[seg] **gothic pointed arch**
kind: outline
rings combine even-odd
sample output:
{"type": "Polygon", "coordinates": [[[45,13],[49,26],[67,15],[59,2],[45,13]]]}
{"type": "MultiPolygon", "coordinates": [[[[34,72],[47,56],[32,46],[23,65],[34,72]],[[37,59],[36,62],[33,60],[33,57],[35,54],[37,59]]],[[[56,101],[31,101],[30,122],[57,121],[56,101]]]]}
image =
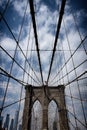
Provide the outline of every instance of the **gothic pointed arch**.
{"type": "Polygon", "coordinates": [[[55,99],[54,98],[50,100],[52,101],[49,102],[48,109],[48,128],[51,130],[55,130],[53,129],[57,130],[58,128],[58,122],[59,118],[58,111],[58,105],[55,99]]]}
{"type": "Polygon", "coordinates": [[[38,97],[36,100],[34,100],[32,108],[32,112],[31,117],[32,115],[31,122],[31,130],[41,130],[42,126],[42,106],[39,100],[38,101],[38,97]]]}

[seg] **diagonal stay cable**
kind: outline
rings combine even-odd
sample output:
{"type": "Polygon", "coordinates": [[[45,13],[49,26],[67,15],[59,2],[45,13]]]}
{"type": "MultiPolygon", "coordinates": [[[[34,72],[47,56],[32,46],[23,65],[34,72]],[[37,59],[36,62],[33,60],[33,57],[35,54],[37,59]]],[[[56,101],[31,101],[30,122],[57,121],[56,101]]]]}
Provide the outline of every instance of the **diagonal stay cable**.
{"type": "MultiPolygon", "coordinates": [[[[82,37],[78,26],[77,23],[75,16],[76,15],[74,11],[74,14],[71,8],[71,13],[73,17],[75,25],[77,29],[79,36],[82,42],[82,37]]],[[[83,43],[83,47],[86,54],[87,56],[87,51],[84,44],[83,43]]]]}
{"type": "MultiPolygon", "coordinates": [[[[34,74],[36,76],[37,80],[41,83],[41,82],[36,74],[30,63],[29,62],[27,58],[27,51],[26,51],[26,55],[24,54],[23,49],[21,49],[20,44],[19,47],[23,55],[24,55],[25,58],[25,62],[27,62],[31,69],[34,72],[34,74]]],[[[18,43],[20,39],[21,33],[22,32],[23,26],[24,25],[25,15],[26,15],[27,7],[28,7],[28,0],[27,0],[27,5],[24,13],[24,16],[19,34],[19,37],[18,37],[18,43]]],[[[30,33],[31,33],[31,20],[30,20],[30,30],[29,30],[28,44],[27,44],[27,50],[29,45],[29,41],[30,41],[30,33]]],[[[25,64],[26,64],[26,63],[25,64]]]]}
{"type": "Polygon", "coordinates": [[[86,74],[87,74],[87,71],[85,71],[78,76],[69,82],[70,83],[65,84],[65,87],[74,82],[79,80],[79,78],[86,74]]]}
{"type": "Polygon", "coordinates": [[[5,70],[1,66],[0,69],[2,72],[0,72],[0,74],[9,77],[15,80],[16,81],[20,84],[24,86],[28,84],[16,78],[13,76],[5,70]],[[3,72],[3,73],[2,73],[3,72]]]}
{"type": "MultiPolygon", "coordinates": [[[[16,52],[18,45],[20,49],[23,54],[25,58],[26,60],[26,58],[20,46],[19,46],[19,41],[17,41],[11,29],[6,20],[3,16],[1,12],[0,11],[0,16],[2,16],[3,20],[5,23],[7,27],[10,32],[16,43],[16,47],[15,51],[14,56],[12,59],[12,63],[10,71],[10,75],[11,75],[14,62],[16,53],[16,52]]],[[[2,109],[0,113],[0,115],[1,115],[5,101],[7,92],[10,79],[10,76],[8,74],[8,79],[5,92],[2,104],[2,109]]],[[[23,23],[26,11],[26,8],[24,14],[24,15],[21,27],[20,34],[21,34],[23,23]]],[[[6,50],[5,52],[7,53],[6,50]]],[[[20,67],[22,68],[21,65],[20,67]]],[[[23,69],[25,72],[24,68],[23,69]]],[[[26,7],[27,9],[27,6],[26,7]]],[[[20,38],[20,35],[19,36],[20,38]]],[[[17,63],[17,62],[16,61],[16,63],[17,63]]],[[[28,73],[28,75],[29,75],[29,74],[28,73]]]]}
{"type": "MultiPolygon", "coordinates": [[[[28,84],[29,83],[27,83],[16,78],[9,73],[1,67],[0,66],[0,70],[4,72],[5,73],[1,73],[1,71],[0,74],[2,74],[3,75],[11,78],[19,83],[24,86],[28,84]]],[[[34,79],[33,80],[39,85],[37,81],[34,79]]]]}
{"type": "Polygon", "coordinates": [[[10,2],[10,0],[8,0],[5,7],[4,12],[3,10],[2,15],[1,17],[0,15],[0,23],[2,19],[2,17],[3,15],[4,17],[4,15],[7,9],[10,2]]]}
{"type": "MultiPolygon", "coordinates": [[[[84,76],[83,75],[87,74],[87,71],[85,71],[78,76],[72,80],[65,84],[65,87],[72,83],[77,81],[78,79],[78,81],[81,80],[80,77],[84,76]]],[[[57,81],[55,81],[52,85],[57,83],[57,81]]],[[[82,79],[87,79],[85,78],[87,77],[83,78],[82,79]]]]}
{"type": "Polygon", "coordinates": [[[44,85],[43,80],[42,70],[41,63],[39,50],[38,39],[37,35],[36,22],[34,12],[33,0],[29,0],[30,9],[31,13],[33,26],[35,39],[36,47],[37,53],[39,64],[41,76],[42,81],[42,85],[43,83],[44,85]]]}
{"type": "Polygon", "coordinates": [[[15,37],[11,30],[11,29],[6,20],[2,15],[0,11],[0,16],[2,16],[3,20],[8,28],[11,34],[15,41],[17,45],[20,49],[28,64],[34,73],[36,77],[38,81],[40,82],[40,80],[38,80],[40,78],[37,78],[39,76],[36,76],[36,74],[34,70],[31,66],[23,51],[15,37]]]}
{"type": "MultiPolygon", "coordinates": [[[[26,98],[21,98],[20,100],[14,101],[14,102],[7,105],[2,108],[4,109],[11,106],[16,104],[21,101],[25,100],[26,98]]],[[[30,97],[26,97],[28,98],[30,97]]],[[[0,107],[0,109],[1,109],[1,108],[0,107]]]]}
{"type": "MultiPolygon", "coordinates": [[[[81,101],[80,104],[81,102],[82,112],[84,117],[85,125],[86,123],[86,117],[84,108],[82,100],[81,92],[78,80],[78,78],[77,78],[77,82],[76,80],[77,85],[77,89],[79,94],[80,100],[81,101]]],[[[72,55],[70,43],[68,35],[66,26],[64,20],[63,21],[64,27],[67,41],[70,52],[70,55],[72,55]]],[[[76,76],[74,77],[78,77],[78,76],[75,68],[75,63],[73,57],[71,57],[71,59],[74,71],[75,75],[76,76]]],[[[82,39],[81,40],[82,42],[82,39]]]]}
{"type": "MultiPolygon", "coordinates": [[[[65,77],[74,71],[74,69],[71,70],[64,75],[63,75],[64,76],[58,79],[57,82],[60,81],[61,79],[64,79],[65,77]]],[[[77,66],[75,67],[75,69],[79,68],[82,65],[87,62],[87,59],[85,60],[77,66]]],[[[54,84],[54,82],[53,83],[51,82],[52,84],[54,84]]],[[[53,81],[54,81],[54,80],[53,81]]]]}
{"type": "MultiPolygon", "coordinates": [[[[22,84],[20,85],[25,85],[21,83],[25,83],[27,86],[27,83],[18,79],[19,78],[16,78],[7,72],[7,71],[0,67],[0,70],[4,72],[6,74],[4,74],[0,72],[0,74],[4,75],[13,79],[18,82],[22,84]],[[19,81],[20,81],[21,82],[19,82],[19,81]]],[[[27,74],[33,79],[34,83],[35,81],[39,86],[39,83],[32,77],[30,76],[32,75],[27,74]]]]}
{"type": "MultiPolygon", "coordinates": [[[[40,78],[37,78],[38,77],[35,72],[33,68],[32,68],[30,64],[23,51],[18,42],[20,41],[17,41],[14,35],[11,30],[11,29],[6,20],[2,15],[0,11],[0,15],[2,16],[3,20],[7,26],[10,32],[14,39],[17,44],[17,45],[20,49],[25,58],[28,63],[30,67],[34,73],[36,77],[39,82],[41,81],[39,80],[38,79],[40,78]]],[[[25,13],[24,16],[25,18],[25,13]]],[[[23,27],[23,22],[22,25],[23,27]]],[[[20,31],[20,33],[21,33],[21,32],[20,31]]]]}
{"type": "Polygon", "coordinates": [[[39,85],[40,85],[39,82],[38,82],[30,75],[31,74],[27,72],[16,60],[10,55],[9,54],[4,48],[0,46],[0,48],[2,48],[5,53],[13,60],[14,60],[15,63],[24,71],[25,71],[26,74],[32,78],[30,79],[32,79],[39,85]]]}
{"type": "Polygon", "coordinates": [[[87,38],[87,34],[83,39],[78,46],[74,51],[67,61],[66,61],[59,71],[53,78],[50,82],[51,84],[53,82],[56,77],[57,77],[60,72],[64,67],[70,60],[71,58],[76,52],[84,42],[87,38]]]}
{"type": "Polygon", "coordinates": [[[66,0],[62,0],[62,2],[60,12],[59,19],[57,27],[57,30],[55,38],[54,46],[52,56],[49,70],[47,79],[47,83],[48,83],[50,76],[53,62],[56,49],[58,38],[60,30],[62,20],[64,12],[64,8],[65,6],[66,0]]]}
{"type": "MultiPolygon", "coordinates": [[[[65,97],[76,99],[80,101],[81,100],[77,97],[76,97],[69,95],[64,94],[64,96],[67,96],[65,97]]],[[[82,101],[87,102],[87,99],[82,99],[82,101]]]]}
{"type": "Polygon", "coordinates": [[[81,124],[86,128],[87,128],[85,124],[82,122],[75,116],[73,114],[70,110],[66,109],[68,113],[69,113],[81,124]]]}

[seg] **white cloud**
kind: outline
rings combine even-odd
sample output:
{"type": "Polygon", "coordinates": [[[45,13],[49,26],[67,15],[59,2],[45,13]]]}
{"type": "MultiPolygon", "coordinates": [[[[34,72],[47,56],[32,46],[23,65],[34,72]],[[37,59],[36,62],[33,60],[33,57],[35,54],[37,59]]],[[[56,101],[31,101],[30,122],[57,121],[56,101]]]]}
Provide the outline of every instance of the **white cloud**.
{"type": "Polygon", "coordinates": [[[14,8],[21,17],[23,17],[25,8],[27,3],[27,1],[23,1],[19,0],[18,2],[17,0],[12,3],[14,7],[14,8]]]}
{"type": "Polygon", "coordinates": [[[10,38],[5,36],[5,37],[2,38],[0,42],[0,45],[13,57],[16,46],[16,44],[14,40],[10,38]]]}
{"type": "MultiPolygon", "coordinates": [[[[44,50],[45,49],[53,49],[54,40],[55,38],[55,34],[54,34],[56,29],[55,26],[57,23],[58,13],[55,9],[54,13],[50,12],[46,5],[41,5],[36,15],[37,30],[38,34],[39,48],[44,50]],[[53,27],[51,26],[54,25],[53,27]]],[[[70,45],[72,52],[76,49],[80,42],[80,38],[78,33],[76,30],[73,18],[69,13],[66,13],[66,14],[64,17],[65,24],[67,29],[68,29],[68,34],[70,45]]],[[[48,80],[47,79],[49,69],[50,65],[51,53],[53,52],[47,52],[41,51],[43,52],[40,52],[41,61],[43,68],[43,73],[44,81],[48,80]]],[[[62,22],[61,34],[63,34],[63,38],[59,37],[58,42],[57,49],[63,50],[62,49],[62,44],[63,46],[63,47],[65,55],[65,58],[67,61],[70,56],[69,48],[66,37],[64,27],[62,22]]],[[[63,52],[58,52],[58,56],[55,57],[55,63],[53,63],[52,74],[50,80],[57,72],[57,70],[61,68],[65,61],[64,62],[63,52]],[[56,62],[59,64],[59,68],[55,66],[56,62]],[[61,64],[60,65],[60,61],[61,59],[61,64]],[[61,58],[60,57],[61,55],[61,58]]],[[[6,36],[7,37],[3,37],[1,41],[1,46],[7,50],[14,50],[16,46],[16,44],[14,40],[6,36]]],[[[26,55],[27,46],[28,42],[29,29],[29,25],[25,26],[24,27],[23,32],[26,30],[27,33],[25,37],[21,40],[19,42],[20,47],[22,48],[25,55],[26,55]]],[[[25,5],[26,7],[26,1],[20,2],[22,1],[14,1],[13,6],[14,4],[14,8],[18,13],[19,15],[23,17],[24,11],[25,5]]],[[[73,58],[75,66],[79,65],[85,58],[86,60],[86,55],[84,51],[77,51],[75,56],[73,56],[73,58]]],[[[18,93],[20,93],[20,89],[17,89],[17,84],[12,83],[8,84],[12,87],[9,87],[8,91],[14,95],[15,95],[18,93]]],[[[23,78],[23,71],[14,64],[13,67],[13,72],[15,71],[16,71],[16,75],[15,77],[22,80],[23,78]]],[[[33,31],[33,29],[32,27],[31,31],[29,43],[29,50],[33,49],[37,49],[35,47],[35,43],[33,31]]],[[[77,69],[76,68],[77,76],[87,68],[86,64],[84,64],[77,69]]],[[[21,65],[24,65],[25,59],[23,55],[19,50],[18,52],[18,60],[22,61],[21,65]]],[[[62,71],[64,76],[67,72],[65,66],[64,68],[58,76],[54,81],[58,81],[57,80],[62,77],[62,71]]],[[[69,63],[68,61],[67,68],[68,72],[74,68],[73,64],[72,63],[72,58],[69,63]]],[[[30,68],[30,72],[29,71],[29,67],[26,67],[26,71],[30,73],[34,78],[36,79],[35,75],[32,72],[30,68]]],[[[73,72],[74,73],[69,74],[69,78],[70,82],[74,77],[75,79],[75,73],[73,72]]],[[[71,102],[68,102],[68,99],[67,101],[67,105],[69,105],[69,110],[72,110],[71,102]]],[[[26,73],[23,81],[27,82],[28,77],[26,73]]],[[[32,79],[32,82],[30,76],[29,79],[29,83],[33,82],[31,83],[35,85],[37,84],[35,83],[34,83],[32,79]]],[[[14,53],[13,51],[9,51],[9,53],[13,58],[14,53]]],[[[64,83],[66,83],[68,82],[67,75],[64,79],[64,83]]],[[[29,59],[31,56],[30,52],[28,51],[27,59],[29,59]]],[[[37,57],[36,53],[32,52],[33,57],[37,57]]],[[[41,78],[39,72],[36,72],[36,73],[41,80],[41,78]]],[[[77,12],[78,18],[80,14],[81,16],[81,11],[77,12]]],[[[61,80],[61,83],[59,80],[58,84],[63,84],[63,80],[61,80]]],[[[11,101],[10,102],[12,101],[11,97],[10,99],[8,97],[8,102],[11,101]]],[[[68,89],[67,88],[66,93],[70,94],[68,89]]],[[[74,90],[73,88],[73,93],[76,92],[75,88],[74,90]]],[[[37,2],[39,5],[40,0],[38,0],[37,2]]],[[[67,11],[69,7],[67,4],[67,11]]],[[[30,11],[27,11],[27,16],[29,12],[30,11]]],[[[83,47],[79,48],[83,50],[83,47]]],[[[22,114],[20,112],[20,114],[22,118],[22,114]]],[[[16,31],[14,30],[13,30],[14,32],[16,31]]],[[[3,66],[5,65],[3,64],[2,64],[3,66]]],[[[19,30],[20,26],[18,29],[19,30]]],[[[15,73],[11,73],[13,74],[15,73]]],[[[83,38],[83,35],[82,36],[83,38]]],[[[37,61],[38,63],[38,60],[37,61]]],[[[57,83],[56,84],[57,86],[57,83]]]]}

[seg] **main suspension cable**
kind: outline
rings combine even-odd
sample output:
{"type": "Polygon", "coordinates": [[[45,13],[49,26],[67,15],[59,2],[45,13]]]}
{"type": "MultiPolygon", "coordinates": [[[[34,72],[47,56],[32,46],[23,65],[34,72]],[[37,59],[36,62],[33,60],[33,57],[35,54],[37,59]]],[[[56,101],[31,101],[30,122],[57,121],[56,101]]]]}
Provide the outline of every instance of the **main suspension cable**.
{"type": "Polygon", "coordinates": [[[35,17],[34,13],[36,13],[34,11],[33,0],[29,0],[29,2],[31,13],[33,25],[34,33],[36,46],[37,53],[38,59],[40,70],[42,82],[42,84],[44,84],[43,79],[42,70],[40,56],[39,49],[38,40],[37,33],[36,24],[35,17]]]}
{"type": "Polygon", "coordinates": [[[47,85],[50,77],[51,71],[51,70],[54,58],[56,48],[59,34],[62,20],[64,12],[64,8],[65,6],[66,0],[62,0],[62,2],[60,12],[59,19],[57,27],[57,30],[55,38],[54,46],[52,56],[49,70],[47,80],[47,85]]]}

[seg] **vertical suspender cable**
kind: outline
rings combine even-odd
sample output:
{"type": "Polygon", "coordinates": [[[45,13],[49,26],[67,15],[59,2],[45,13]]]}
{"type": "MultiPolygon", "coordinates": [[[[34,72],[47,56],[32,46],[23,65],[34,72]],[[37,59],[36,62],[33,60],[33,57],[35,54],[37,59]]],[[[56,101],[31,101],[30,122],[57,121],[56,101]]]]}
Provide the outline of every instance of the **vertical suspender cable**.
{"type": "MultiPolygon", "coordinates": [[[[74,61],[72,56],[71,58],[72,62],[75,74],[77,81],[76,79],[77,83],[77,88],[78,90],[81,103],[82,109],[83,114],[85,123],[86,125],[86,117],[84,108],[82,100],[80,88],[78,80],[78,77],[76,71],[74,61]]],[[[63,21],[63,22],[65,30],[67,41],[70,52],[70,55],[72,55],[70,44],[68,37],[67,31],[64,20],[63,21]]]]}

